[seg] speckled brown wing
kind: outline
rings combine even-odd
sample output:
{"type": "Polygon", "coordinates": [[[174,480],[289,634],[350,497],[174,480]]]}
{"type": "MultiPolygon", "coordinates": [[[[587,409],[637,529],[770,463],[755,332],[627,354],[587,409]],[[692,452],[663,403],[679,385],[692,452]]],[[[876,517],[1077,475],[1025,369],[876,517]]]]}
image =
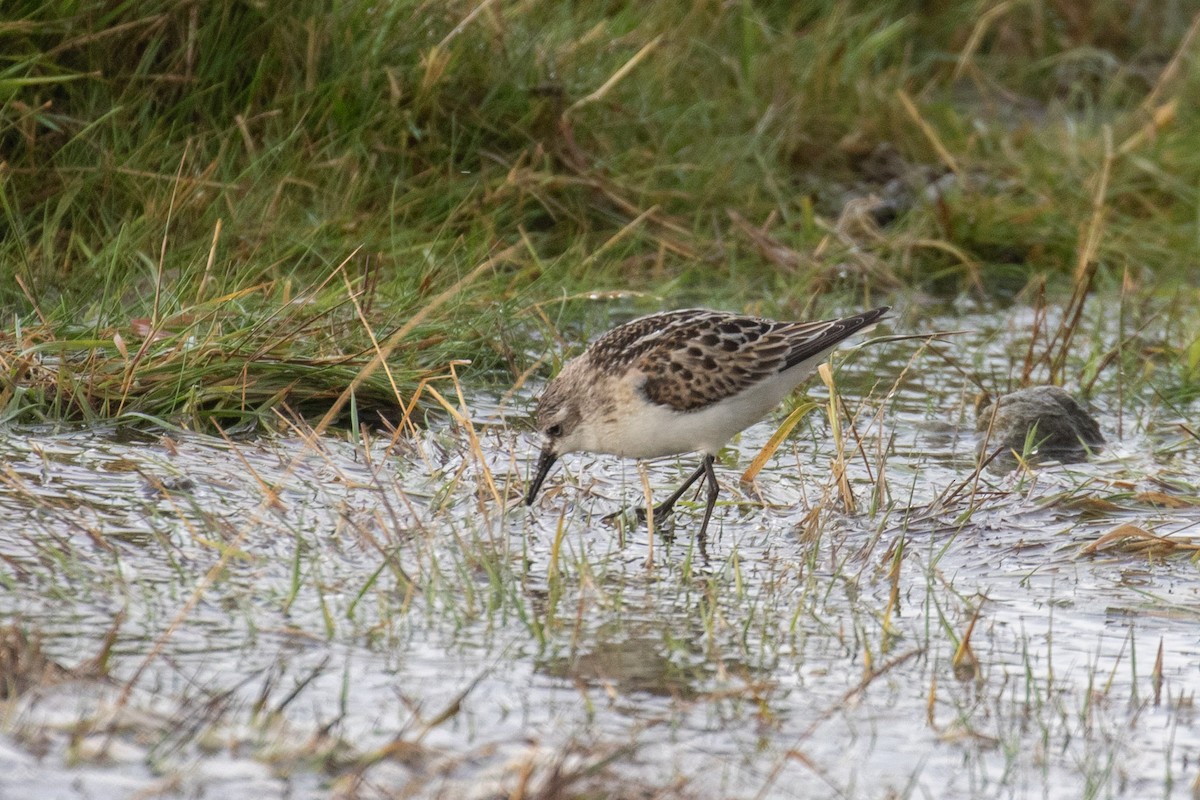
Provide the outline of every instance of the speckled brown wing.
{"type": "Polygon", "coordinates": [[[694,411],[735,395],[749,387],[780,372],[785,366],[791,347],[788,336],[780,330],[781,324],[766,319],[711,312],[678,321],[657,340],[656,346],[642,352],[633,365],[647,376],[643,390],[649,401],[681,411],[694,411]]]}
{"type": "Polygon", "coordinates": [[[659,352],[670,342],[679,341],[681,331],[689,331],[702,325],[704,320],[727,315],[703,309],[684,309],[658,313],[638,318],[612,329],[591,344],[586,353],[594,369],[610,374],[617,374],[624,371],[652,351],[659,352]]]}
{"type": "Polygon", "coordinates": [[[889,309],[881,308],[850,317],[812,322],[782,322],[717,312],[680,312],[654,337],[645,334],[640,341],[638,353],[631,364],[648,376],[642,390],[650,401],[682,411],[694,411],[721,401],[822,353],[881,318],[889,309]]]}

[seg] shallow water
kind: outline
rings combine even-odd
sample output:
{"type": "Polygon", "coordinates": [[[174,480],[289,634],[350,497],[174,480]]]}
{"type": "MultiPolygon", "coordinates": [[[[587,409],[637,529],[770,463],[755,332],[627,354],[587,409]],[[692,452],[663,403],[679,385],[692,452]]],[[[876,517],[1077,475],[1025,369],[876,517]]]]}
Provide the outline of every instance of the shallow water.
{"type": "MultiPolygon", "coordinates": [[[[108,678],[59,681],[6,702],[0,749],[0,796],[125,797],[137,792],[230,797],[486,797],[545,788],[556,775],[579,775],[564,791],[599,785],[620,797],[654,786],[666,797],[1186,797],[1200,772],[1200,736],[1192,700],[1200,678],[1200,581],[1189,553],[1148,556],[1118,549],[1080,550],[1122,522],[1195,542],[1200,513],[1186,495],[1200,477],[1198,450],[1149,384],[1119,403],[1113,379],[1100,380],[1094,405],[1112,446],[1091,463],[974,475],[974,385],[914,341],[861,350],[842,360],[837,387],[850,416],[846,471],[855,506],[847,507],[831,472],[835,451],[825,410],[808,415],[750,488],[736,479],[775,429],[769,421],[742,434],[717,465],[723,488],[704,560],[690,537],[700,506],[682,502],[671,539],[602,523],[605,514],[641,501],[644,475],[660,497],[694,468],[694,459],[665,459],[644,468],[604,456],[564,458],[531,511],[519,497],[536,452],[525,421],[531,397],[468,396],[477,449],[465,429],[445,421],[394,442],[288,438],[238,444],[196,435],[9,429],[0,434],[0,607],[67,667],[92,659],[115,624],[108,678]],[[1170,493],[1180,507],[1155,505],[1149,492],[1170,493]]],[[[928,327],[975,330],[940,347],[1001,389],[1023,356],[1029,311],[928,320],[928,327]]],[[[815,378],[809,396],[828,397],[815,378]]]]}

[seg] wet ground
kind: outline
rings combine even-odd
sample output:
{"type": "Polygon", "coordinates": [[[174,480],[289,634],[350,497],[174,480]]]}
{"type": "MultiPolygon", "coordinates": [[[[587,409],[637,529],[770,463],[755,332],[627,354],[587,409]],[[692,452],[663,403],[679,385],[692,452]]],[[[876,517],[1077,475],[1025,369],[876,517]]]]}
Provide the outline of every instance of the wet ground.
{"type": "MultiPolygon", "coordinates": [[[[1097,381],[1093,405],[1110,447],[1089,463],[976,472],[975,378],[1002,390],[1019,371],[1032,312],[1008,311],[910,325],[974,330],[938,346],[957,366],[912,341],[880,345],[838,358],[846,480],[839,482],[835,436],[824,406],[803,420],[750,487],[737,480],[783,416],[746,431],[717,464],[723,490],[704,559],[690,536],[701,504],[680,503],[671,538],[600,519],[642,499],[645,480],[659,497],[695,468],[687,457],[639,466],[607,457],[567,457],[530,511],[519,497],[537,451],[525,424],[531,397],[466,393],[470,428],[443,420],[415,434],[358,441],[293,436],[238,444],[188,433],[6,428],[0,435],[0,605],[6,625],[31,637],[22,647],[47,659],[29,686],[14,687],[12,660],[0,720],[0,797],[485,797],[886,798],[1191,797],[1200,777],[1200,732],[1193,700],[1200,681],[1200,587],[1196,557],[1200,447],[1184,427],[1188,409],[1164,402],[1161,381],[1110,372],[1097,381]],[[1151,551],[1108,533],[1120,527],[1171,539],[1151,551]]],[[[1085,364],[1109,345],[1101,334],[1072,357],[1085,364]]],[[[829,391],[815,378],[809,396],[825,404],[829,391]]]]}

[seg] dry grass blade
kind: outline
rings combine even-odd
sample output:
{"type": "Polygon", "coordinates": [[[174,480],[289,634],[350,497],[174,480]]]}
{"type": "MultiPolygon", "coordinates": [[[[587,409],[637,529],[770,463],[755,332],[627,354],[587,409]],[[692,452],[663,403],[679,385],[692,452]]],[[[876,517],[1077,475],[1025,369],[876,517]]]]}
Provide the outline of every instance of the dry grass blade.
{"type": "Polygon", "coordinates": [[[902,89],[896,89],[896,95],[907,114],[917,125],[942,162],[948,168],[956,174],[960,174],[960,168],[957,162],[930,123],[922,116],[920,111],[907,92],[902,89]]]}
{"type": "Polygon", "coordinates": [[[891,334],[877,337],[873,337],[850,349],[854,349],[881,344],[913,340],[920,341],[927,344],[935,341],[939,341],[947,337],[972,334],[976,331],[965,330],[937,331],[927,333],[907,334],[891,334]]]}
{"type": "Polygon", "coordinates": [[[425,391],[437,401],[443,408],[468,435],[470,449],[480,469],[489,493],[498,508],[503,507],[503,502],[484,453],[461,391],[461,386],[451,364],[451,374],[459,401],[458,409],[432,386],[426,386],[425,391]]]}
{"type": "Polygon", "coordinates": [[[1164,642],[1160,636],[1160,638],[1155,661],[1151,676],[1154,693],[1154,706],[1159,706],[1161,702],[1161,694],[1163,686],[1164,642]]]}
{"type": "Polygon", "coordinates": [[[979,677],[979,662],[973,651],[971,644],[971,638],[981,613],[981,606],[976,608],[969,624],[952,659],[952,668],[957,679],[964,681],[979,677]]]}
{"type": "Polygon", "coordinates": [[[1187,58],[1200,31],[1200,12],[1197,12],[1167,65],[1160,74],[1152,90],[1144,99],[1140,107],[1143,112],[1149,112],[1157,106],[1158,98],[1168,85],[1173,82],[1180,72],[1181,67],[1187,58]]]}
{"type": "Polygon", "coordinates": [[[753,482],[761,470],[798,423],[811,412],[819,408],[820,404],[813,401],[804,401],[797,406],[787,417],[754,458],[740,477],[741,482],[747,484],[753,482]]]}
{"type": "Polygon", "coordinates": [[[573,103],[564,113],[568,114],[583,106],[597,101],[603,98],[644,59],[658,46],[663,39],[663,35],[659,34],[646,44],[616,71],[599,87],[589,94],[573,103]]]}
{"type": "Polygon", "coordinates": [[[586,258],[581,263],[577,269],[581,270],[594,262],[614,246],[640,227],[645,220],[655,217],[659,210],[659,206],[655,205],[643,211],[626,224],[586,258]]]}
{"type": "Polygon", "coordinates": [[[648,471],[644,462],[640,460],[636,464],[643,496],[643,506],[645,510],[647,530],[647,552],[645,565],[648,570],[653,568],[655,556],[654,541],[658,532],[655,514],[652,488],[648,471]]]}
{"type": "Polygon", "coordinates": [[[1173,123],[1177,117],[1179,101],[1176,97],[1154,109],[1149,120],[1136,132],[1128,137],[1117,149],[1118,155],[1124,156],[1136,149],[1145,142],[1153,139],[1164,129],[1173,123]]]}
{"type": "Polygon", "coordinates": [[[469,273],[450,287],[433,298],[388,338],[382,346],[377,348],[374,357],[342,392],[319,422],[314,428],[315,433],[319,435],[329,427],[358,387],[382,366],[395,348],[399,346],[414,329],[435,310],[460,292],[485,271],[512,257],[519,250],[515,244],[510,246],[484,260],[469,273]]]}
{"type": "Polygon", "coordinates": [[[890,551],[889,566],[887,576],[889,587],[888,601],[883,614],[883,629],[889,638],[898,635],[898,630],[894,620],[901,614],[901,571],[906,547],[907,537],[901,537],[890,551]]]}
{"type": "Polygon", "coordinates": [[[1073,337],[1078,329],[1086,300],[1090,293],[1098,266],[1097,255],[1104,233],[1107,210],[1106,201],[1114,157],[1112,130],[1106,125],[1103,130],[1104,155],[1093,193],[1091,217],[1081,236],[1074,274],[1072,295],[1065,309],[1059,328],[1047,346],[1045,360],[1049,368],[1051,382],[1061,382],[1062,373],[1073,337]]]}
{"type": "Polygon", "coordinates": [[[828,407],[828,415],[832,431],[836,454],[831,465],[831,472],[845,509],[849,513],[854,513],[857,506],[847,472],[847,462],[845,450],[845,440],[841,423],[842,412],[833,372],[828,363],[823,363],[818,368],[818,373],[830,392],[828,407]]]}
{"type": "Polygon", "coordinates": [[[1149,490],[1137,493],[1133,498],[1137,503],[1176,509],[1195,507],[1200,504],[1200,498],[1188,497],[1170,494],[1155,490],[1149,490]]]}
{"type": "Polygon", "coordinates": [[[435,46],[442,51],[450,42],[467,28],[471,23],[475,19],[489,7],[494,4],[497,0],[484,0],[476,6],[435,46]]]}
{"type": "Polygon", "coordinates": [[[1013,0],[1003,0],[980,15],[967,41],[960,52],[952,77],[952,82],[958,81],[969,66],[973,66],[972,58],[994,23],[1010,11],[1017,3],[1013,0]]]}
{"type": "Polygon", "coordinates": [[[1133,553],[1144,553],[1148,555],[1164,555],[1176,552],[1200,552],[1200,543],[1175,539],[1158,535],[1133,523],[1122,523],[1104,534],[1094,541],[1079,548],[1079,555],[1093,555],[1103,551],[1119,551],[1133,553]]]}

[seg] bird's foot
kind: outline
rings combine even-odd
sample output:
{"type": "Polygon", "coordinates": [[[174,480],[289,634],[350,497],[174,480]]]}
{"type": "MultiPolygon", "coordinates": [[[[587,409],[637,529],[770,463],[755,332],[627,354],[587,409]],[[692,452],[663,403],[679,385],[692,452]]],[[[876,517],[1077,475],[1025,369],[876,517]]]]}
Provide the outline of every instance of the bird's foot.
{"type": "Polygon", "coordinates": [[[603,523],[611,526],[624,528],[627,525],[636,525],[639,520],[635,518],[631,518],[630,509],[622,509],[608,514],[601,518],[603,523]]]}
{"type": "MultiPolygon", "coordinates": [[[[635,507],[620,510],[607,515],[602,518],[605,523],[615,526],[622,526],[628,523],[632,526],[639,526],[647,523],[648,517],[647,509],[643,507],[635,507]]],[[[665,521],[671,516],[672,507],[664,505],[654,506],[653,515],[656,529],[663,530],[665,521]]]]}
{"type": "MultiPolygon", "coordinates": [[[[653,507],[653,516],[655,521],[658,522],[665,520],[671,515],[673,509],[673,505],[668,505],[664,503],[653,507]]],[[[642,507],[638,507],[633,510],[639,523],[645,523],[648,519],[648,512],[646,508],[642,507]]]]}

